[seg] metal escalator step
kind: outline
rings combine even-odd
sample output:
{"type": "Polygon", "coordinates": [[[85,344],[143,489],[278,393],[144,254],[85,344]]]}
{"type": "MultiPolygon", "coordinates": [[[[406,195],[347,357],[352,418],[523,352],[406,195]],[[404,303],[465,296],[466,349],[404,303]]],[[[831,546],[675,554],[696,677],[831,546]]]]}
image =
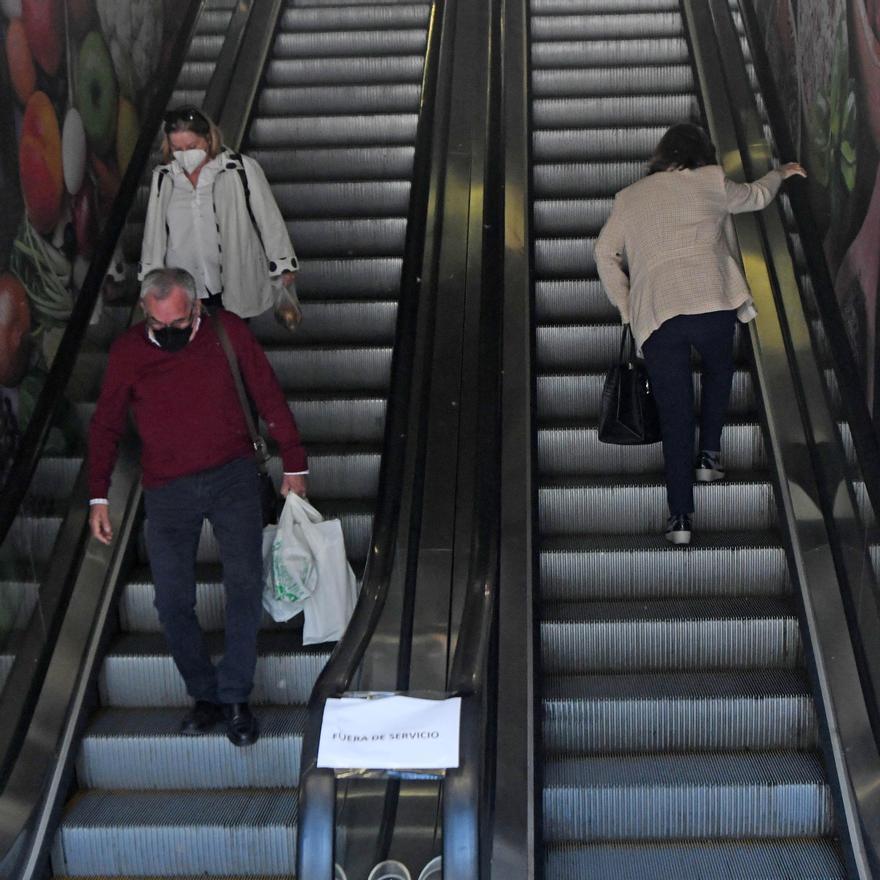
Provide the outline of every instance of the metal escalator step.
{"type": "Polygon", "coordinates": [[[538,128],[561,128],[592,127],[633,124],[641,126],[653,124],[668,125],[691,118],[698,109],[695,97],[689,94],[669,95],[646,95],[578,98],[549,98],[536,100],[532,103],[533,123],[538,128]]]}
{"type": "Polygon", "coordinates": [[[28,490],[29,492],[39,496],[67,499],[72,491],[74,483],[81,469],[83,460],[81,456],[65,456],[43,455],[39,460],[28,490]]]}
{"type": "Polygon", "coordinates": [[[608,198],[621,189],[642,178],[645,172],[645,161],[621,161],[617,161],[538,164],[533,166],[535,194],[541,198],[577,199],[586,198],[608,198]]]}
{"type": "Polygon", "coordinates": [[[407,213],[410,195],[410,184],[408,180],[352,181],[342,179],[330,182],[292,183],[276,183],[273,187],[273,193],[281,211],[287,218],[296,218],[299,224],[304,218],[403,217],[407,213]]]}
{"type": "MultiPolygon", "coordinates": [[[[149,567],[143,567],[135,570],[122,589],[119,604],[120,623],[124,631],[136,633],[158,633],[162,631],[157,612],[154,606],[154,587],[149,567]]],[[[222,566],[218,563],[205,563],[198,566],[196,572],[196,611],[201,628],[207,632],[223,630],[225,623],[225,598],[222,580],[222,566]]],[[[261,630],[283,630],[292,638],[300,638],[295,633],[300,624],[293,621],[276,623],[264,612],[262,616],[261,630]]]]}
{"type": "Polygon", "coordinates": [[[397,309],[396,301],[382,301],[308,300],[303,297],[301,302],[303,321],[293,334],[276,321],[272,313],[268,312],[252,320],[251,327],[264,346],[281,345],[292,342],[295,335],[297,344],[320,344],[334,342],[341,344],[392,344],[394,340],[397,309]]]}
{"type": "MultiPolygon", "coordinates": [[[[653,473],[662,474],[664,466],[661,443],[642,446],[628,447],[601,442],[598,437],[598,427],[594,424],[565,425],[546,425],[538,429],[537,457],[539,470],[544,478],[575,476],[641,474],[653,473]]],[[[760,426],[754,423],[740,424],[728,422],[723,432],[721,452],[728,474],[766,469],[768,465],[760,426]]],[[[695,425],[695,445],[698,441],[698,429],[695,425]]]]}
{"type": "Polygon", "coordinates": [[[221,51],[225,38],[225,34],[208,33],[204,34],[196,34],[191,41],[187,52],[186,63],[201,62],[215,63],[221,51]]]}
{"type": "Polygon", "coordinates": [[[706,597],[782,596],[790,592],[786,558],[778,537],[773,533],[699,533],[697,543],[684,553],[653,535],[590,535],[541,539],[540,548],[541,596],[547,602],[660,600],[695,596],[706,597]]]}
{"type": "Polygon", "coordinates": [[[722,755],[661,755],[551,760],[545,764],[544,813],[544,838],[551,841],[609,841],[618,839],[709,838],[723,839],[761,837],[781,838],[828,835],[832,829],[832,797],[819,760],[814,754],[784,752],[722,755]]]}
{"type": "Polygon", "coordinates": [[[271,116],[289,113],[294,116],[321,114],[331,115],[361,113],[391,113],[410,112],[419,104],[420,84],[398,84],[386,83],[378,85],[355,85],[286,86],[275,88],[264,88],[260,93],[256,112],[271,116]]]}
{"type": "Polygon", "coordinates": [[[303,260],[297,279],[298,288],[316,298],[334,297],[396,298],[399,292],[402,266],[402,257],[386,258],[377,259],[343,259],[303,260]]]}
{"type": "Polygon", "coordinates": [[[279,24],[280,30],[301,32],[310,30],[339,31],[362,29],[420,28],[426,26],[430,5],[426,3],[410,3],[409,4],[357,6],[350,6],[346,4],[318,7],[287,8],[282,14],[279,24]]]}
{"type": "Polygon", "coordinates": [[[34,577],[34,572],[27,570],[31,567],[22,559],[10,564],[4,563],[0,577],[0,646],[4,646],[11,632],[23,630],[26,626],[38,601],[40,584],[34,577]]]}
{"type": "MultiPolygon", "coordinates": [[[[602,67],[617,67],[623,65],[661,65],[689,63],[689,53],[686,39],[678,37],[666,38],[636,38],[624,40],[568,40],[532,42],[530,52],[533,69],[571,67],[580,68],[587,64],[602,67]]],[[[639,120],[643,124],[651,120],[639,120]]]]}
{"type": "Polygon", "coordinates": [[[214,62],[192,62],[184,65],[178,78],[175,88],[176,93],[182,91],[205,90],[209,83],[215,67],[214,62]]]}
{"type": "Polygon", "coordinates": [[[309,493],[320,510],[321,504],[338,500],[372,500],[376,496],[382,449],[364,444],[351,444],[325,445],[311,444],[309,448],[309,493]]]}
{"type": "Polygon", "coordinates": [[[536,237],[534,241],[534,270],[537,278],[581,278],[597,275],[597,270],[594,255],[595,237],[544,238],[536,237]]]}
{"type": "Polygon", "coordinates": [[[540,627],[543,662],[547,673],[567,675],[593,673],[754,669],[765,667],[794,668],[803,661],[797,618],[787,602],[765,597],[716,599],[677,599],[654,601],[570,603],[545,606],[540,627]]]}
{"type": "MultiPolygon", "coordinates": [[[[269,143],[261,142],[263,148],[257,147],[249,151],[249,155],[258,161],[272,184],[279,187],[278,202],[282,202],[285,191],[284,184],[301,181],[307,185],[318,185],[322,182],[345,186],[348,182],[367,181],[387,181],[404,182],[409,186],[414,153],[413,146],[389,146],[321,148],[313,149],[269,149],[269,143]]],[[[395,183],[391,183],[390,200],[394,204],[395,183]]]]}
{"type": "MultiPolygon", "coordinates": [[[[536,329],[537,366],[542,371],[583,370],[597,372],[607,370],[619,357],[621,327],[619,323],[607,324],[571,325],[539,325],[536,329]]],[[[748,334],[739,323],[734,330],[734,359],[741,364],[748,349],[748,334]]]]}
{"type": "Polygon", "coordinates": [[[4,550],[15,560],[23,559],[29,561],[37,572],[41,572],[51,555],[62,522],[63,512],[47,510],[44,514],[30,507],[30,499],[26,499],[12,523],[4,541],[4,550]]]}
{"type": "Polygon", "coordinates": [[[612,208],[613,200],[607,197],[593,197],[595,198],[537,199],[533,202],[533,224],[534,234],[540,238],[572,236],[576,235],[597,236],[607,220],[612,208]]]}
{"type": "Polygon", "coordinates": [[[674,94],[692,90],[694,84],[689,65],[678,64],[661,67],[656,66],[617,68],[586,67],[582,68],[542,69],[534,71],[531,78],[533,97],[596,96],[644,94],[674,94]]]}
{"type": "Polygon", "coordinates": [[[385,418],[387,405],[384,397],[372,394],[322,393],[316,391],[307,395],[294,395],[289,401],[302,436],[307,446],[311,440],[322,443],[359,443],[381,444],[384,436],[385,418]]]}
{"type": "Polygon", "coordinates": [[[82,792],[67,808],[51,852],[54,870],[80,876],[99,874],[136,876],[140,875],[227,874],[237,875],[284,874],[294,864],[297,814],[296,791],[288,789],[233,789],[221,792],[208,791],[112,792],[97,790],[82,792]]]}
{"type": "Polygon", "coordinates": [[[583,15],[570,15],[562,14],[548,15],[532,14],[530,18],[530,31],[532,41],[586,39],[630,39],[644,37],[659,38],[684,36],[684,27],[681,12],[655,12],[644,10],[627,14],[611,12],[583,15]]]}
{"type": "Polygon", "coordinates": [[[586,15],[607,12],[626,12],[630,13],[643,12],[670,11],[678,10],[680,6],[672,0],[530,0],[530,10],[537,14],[546,14],[557,13],[574,14],[578,13],[586,15]]]}
{"type": "Polygon", "coordinates": [[[632,160],[644,161],[651,153],[666,129],[661,126],[623,126],[615,128],[573,128],[537,130],[532,133],[532,153],[534,162],[588,161],[593,160],[619,161],[632,160]]]}
{"type": "Polygon", "coordinates": [[[644,880],[648,878],[677,878],[681,880],[704,880],[715,877],[723,877],[727,880],[780,880],[785,877],[800,880],[843,880],[847,876],[841,854],[834,839],[795,839],[777,839],[697,842],[687,841],[657,842],[614,842],[588,845],[558,844],[547,847],[544,856],[546,880],[581,880],[588,877],[605,877],[617,880],[644,880]]]}
{"type": "Polygon", "coordinates": [[[372,56],[377,57],[401,55],[423,54],[426,46],[426,36],[424,28],[420,27],[402,30],[363,30],[359,31],[280,33],[276,39],[273,48],[273,58],[311,57],[372,56]]]}
{"type": "Polygon", "coordinates": [[[610,323],[619,319],[619,313],[608,298],[598,278],[584,279],[575,279],[539,280],[535,281],[535,316],[538,324],[555,323],[610,323]]]}
{"type": "Polygon", "coordinates": [[[707,672],[637,675],[552,677],[546,682],[543,701],[544,711],[542,749],[556,754],[585,754],[732,751],[814,750],[818,744],[818,722],[809,686],[802,672],[770,669],[733,672],[707,672]]]}
{"type": "Polygon", "coordinates": [[[267,85],[271,87],[282,87],[291,85],[343,83],[420,83],[424,58],[418,55],[383,58],[331,57],[311,59],[272,59],[266,68],[265,77],[267,85]]]}
{"type": "Polygon", "coordinates": [[[337,348],[304,346],[299,348],[281,349],[268,349],[267,356],[281,384],[287,389],[338,388],[348,390],[384,390],[387,386],[390,367],[391,347],[346,346],[337,348]]]}
{"type": "Polygon", "coordinates": [[[399,217],[375,217],[371,218],[312,219],[288,219],[287,228],[298,254],[305,260],[326,257],[402,257],[405,245],[406,219],[399,217]]]}
{"type": "Polygon", "coordinates": [[[853,485],[856,500],[863,526],[870,529],[876,529],[880,523],[878,523],[869,497],[865,483],[861,480],[854,480],[853,485]]]}
{"type": "Polygon", "coordinates": [[[289,148],[327,146],[354,147],[359,145],[382,146],[411,145],[415,139],[417,124],[417,114],[363,114],[359,115],[259,117],[253,121],[250,131],[255,143],[289,148]]]}
{"type": "MultiPolygon", "coordinates": [[[[550,419],[584,419],[594,420],[598,418],[601,396],[606,374],[603,370],[590,373],[561,373],[545,374],[537,376],[537,396],[538,418],[543,421],[550,419]]],[[[746,369],[738,369],[734,375],[728,413],[731,418],[741,418],[745,415],[755,413],[756,409],[751,375],[746,369]]],[[[700,387],[699,374],[694,373],[695,403],[700,401],[700,387]]]]}
{"type": "MultiPolygon", "coordinates": [[[[659,477],[633,477],[627,481],[611,478],[594,478],[588,481],[574,479],[544,482],[539,489],[539,516],[541,533],[546,535],[597,534],[656,534],[658,543],[664,540],[661,533],[668,514],[665,485],[659,477]]],[[[701,532],[730,531],[766,531],[775,526],[777,518],[776,503],[769,478],[729,479],[721,483],[699,486],[695,494],[695,511],[693,519],[697,543],[701,532]]]]}
{"type": "MultiPolygon", "coordinates": [[[[341,522],[347,553],[350,560],[364,560],[368,552],[374,505],[373,499],[323,499],[312,491],[313,484],[310,484],[311,501],[321,512],[325,519],[339,518],[341,522]]],[[[200,538],[197,557],[199,563],[218,563],[220,559],[218,548],[209,524],[205,521],[200,538]]],[[[269,462],[269,468],[276,485],[280,485],[282,467],[279,459],[275,458],[269,462]]]]}
{"type": "Polygon", "coordinates": [[[249,749],[236,749],[226,738],[224,725],[220,723],[211,732],[197,737],[180,735],[179,728],[183,713],[178,709],[103,709],[93,717],[83,737],[76,765],[77,778],[81,787],[95,789],[225,789],[243,787],[296,787],[299,779],[302,738],[307,714],[303,707],[263,707],[256,711],[260,726],[260,740],[249,749]]]}
{"type": "MultiPolygon", "coordinates": [[[[107,707],[122,708],[188,706],[192,704],[170,655],[163,635],[157,633],[128,633],[117,638],[104,657],[99,678],[100,702],[107,707]]],[[[261,632],[258,639],[258,657],[251,703],[285,706],[307,703],[314,682],[329,658],[328,646],[298,648],[299,639],[293,632],[274,632],[261,632]]],[[[223,650],[222,633],[206,633],[205,642],[212,656],[219,657],[223,650]]]]}

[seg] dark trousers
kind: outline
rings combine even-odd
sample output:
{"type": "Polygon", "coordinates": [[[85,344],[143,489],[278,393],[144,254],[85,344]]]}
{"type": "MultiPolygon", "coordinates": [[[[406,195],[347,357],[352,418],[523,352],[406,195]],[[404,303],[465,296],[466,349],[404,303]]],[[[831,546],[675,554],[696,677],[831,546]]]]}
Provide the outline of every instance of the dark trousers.
{"type": "Polygon", "coordinates": [[[642,348],[660,417],[669,509],[671,514],[691,514],[694,509],[693,491],[694,445],[695,425],[691,349],[695,348],[701,356],[703,369],[699,448],[720,452],[722,432],[734,373],[733,347],[736,310],[677,316],[666,321],[652,333],[642,348]]]}
{"type": "Polygon", "coordinates": [[[146,542],[155,588],[155,604],[174,660],[193,699],[229,703],[246,701],[252,688],[256,659],[256,640],[261,618],[262,565],[262,523],[257,470],[250,457],[172,481],[161,488],[145,490],[146,542]],[[195,614],[196,596],[195,564],[200,534],[205,518],[210,522],[219,547],[225,591],[225,645],[223,658],[215,668],[204,645],[203,635],[195,614]]]}

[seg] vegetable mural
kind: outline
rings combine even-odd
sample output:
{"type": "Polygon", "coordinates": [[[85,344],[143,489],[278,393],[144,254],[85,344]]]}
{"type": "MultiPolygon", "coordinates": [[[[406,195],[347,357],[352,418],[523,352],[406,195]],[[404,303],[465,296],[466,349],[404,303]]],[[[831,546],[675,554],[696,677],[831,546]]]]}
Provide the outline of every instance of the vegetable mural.
{"type": "MultiPolygon", "coordinates": [[[[186,5],[168,0],[0,0],[0,43],[3,47],[0,146],[5,174],[0,180],[5,205],[21,204],[21,216],[8,241],[0,241],[0,484],[34,405],[95,250],[95,246],[141,131],[141,123],[157,89],[156,71],[167,68],[169,51],[186,5]]],[[[52,433],[49,452],[63,453],[78,439],[63,425],[52,433]]]]}
{"type": "Polygon", "coordinates": [[[814,213],[824,239],[825,256],[834,281],[835,295],[864,384],[866,400],[880,422],[880,345],[880,313],[878,307],[880,272],[880,56],[880,0],[750,0],[760,23],[771,69],[793,139],[810,176],[807,182],[814,213]]]}

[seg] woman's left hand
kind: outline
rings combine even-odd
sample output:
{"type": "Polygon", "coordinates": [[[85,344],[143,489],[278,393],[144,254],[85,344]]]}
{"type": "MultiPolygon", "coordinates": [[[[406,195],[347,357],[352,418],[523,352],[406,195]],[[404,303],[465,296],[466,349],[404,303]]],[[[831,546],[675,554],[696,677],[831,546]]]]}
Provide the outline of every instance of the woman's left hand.
{"type": "Polygon", "coordinates": [[[281,274],[281,282],[285,288],[289,288],[290,286],[294,284],[296,277],[296,272],[286,271],[281,274]]]}

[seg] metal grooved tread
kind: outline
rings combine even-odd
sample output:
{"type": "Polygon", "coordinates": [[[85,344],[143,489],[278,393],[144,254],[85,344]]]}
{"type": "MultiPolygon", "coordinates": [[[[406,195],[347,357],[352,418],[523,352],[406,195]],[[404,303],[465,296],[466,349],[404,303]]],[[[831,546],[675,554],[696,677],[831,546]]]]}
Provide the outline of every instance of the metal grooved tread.
{"type": "MultiPolygon", "coordinates": [[[[359,571],[367,554],[379,466],[408,211],[429,7],[427,3],[288,2],[283,10],[244,152],[260,161],[282,210],[302,267],[296,282],[305,320],[294,335],[281,328],[270,313],[251,321],[287,394],[310,456],[309,494],[324,514],[341,518],[350,559],[359,571]]],[[[104,657],[99,679],[100,708],[87,727],[76,764],[79,791],[66,808],[51,856],[57,876],[290,877],[294,862],[299,759],[307,698],[332,645],[302,649],[299,624],[263,622],[252,701],[262,729],[257,744],[238,750],[227,741],[222,723],[204,737],[183,737],[177,730],[189,699],[160,632],[149,569],[141,565],[121,591],[120,632],[104,657]]],[[[197,571],[197,609],[211,654],[221,655],[224,603],[217,545],[207,524],[200,542],[197,571]]],[[[82,358],[78,384],[85,418],[100,382],[106,345],[115,333],[107,331],[103,346],[82,358]]],[[[221,41],[200,40],[197,49],[203,59],[215,57],[221,41]]],[[[66,475],[64,462],[55,462],[45,482],[66,475]]],[[[128,235],[136,243],[142,229],[135,218],[128,235]]],[[[280,480],[280,461],[270,464],[276,481],[280,480]]]]}
{"type": "MultiPolygon", "coordinates": [[[[818,751],[819,730],[814,703],[803,669],[803,653],[753,386],[745,361],[746,334],[739,332],[731,415],[722,450],[730,474],[724,483],[697,487],[694,543],[684,550],[667,545],[661,534],[667,512],[660,447],[613,447],[598,442],[596,425],[604,373],[618,352],[619,319],[599,284],[592,249],[617,191],[644,175],[645,162],[668,124],[697,118],[698,107],[680,7],[674,0],[531,0],[532,219],[534,250],[539,549],[541,610],[544,866],[547,879],[677,877],[692,879],[844,878],[845,872],[835,838],[830,790],[818,751]]],[[[699,363],[695,360],[694,384],[699,401],[699,363]]]]}

